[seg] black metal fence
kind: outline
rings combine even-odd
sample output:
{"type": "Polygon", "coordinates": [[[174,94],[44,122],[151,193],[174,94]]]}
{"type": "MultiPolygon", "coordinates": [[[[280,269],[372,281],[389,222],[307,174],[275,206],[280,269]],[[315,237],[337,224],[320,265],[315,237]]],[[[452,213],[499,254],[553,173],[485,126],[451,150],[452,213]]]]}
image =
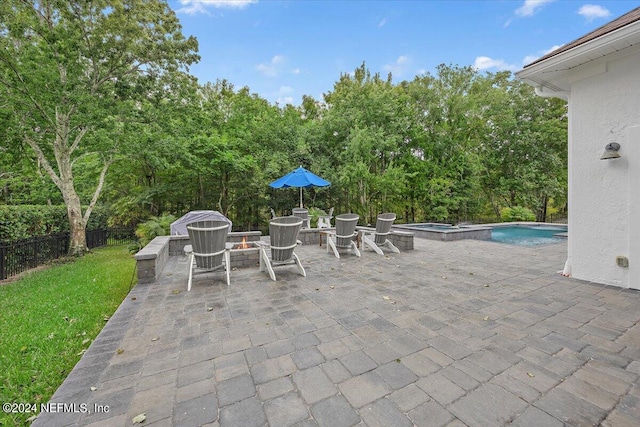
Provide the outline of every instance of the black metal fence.
{"type": "MultiPolygon", "coordinates": [[[[69,250],[69,233],[60,233],[9,242],[0,242],[0,281],[7,278],[65,256],[69,250]]],[[[136,239],[133,228],[108,228],[108,229],[86,230],[87,245],[90,249],[103,246],[124,244],[134,242],[136,239]]]]}
{"type": "Polygon", "coordinates": [[[131,243],[137,240],[133,228],[108,228],[104,229],[88,230],[86,233],[87,245],[90,249],[103,246],[112,245],[117,245],[131,243]]]}

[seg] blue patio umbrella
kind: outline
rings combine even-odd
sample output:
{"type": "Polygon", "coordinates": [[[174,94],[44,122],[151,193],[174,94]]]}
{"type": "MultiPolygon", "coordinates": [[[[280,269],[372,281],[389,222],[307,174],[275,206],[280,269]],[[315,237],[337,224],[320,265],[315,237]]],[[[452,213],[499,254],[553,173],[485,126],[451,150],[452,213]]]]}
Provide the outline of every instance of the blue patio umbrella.
{"type": "Polygon", "coordinates": [[[321,187],[329,186],[331,183],[323,179],[304,168],[302,166],[269,184],[273,188],[280,188],[293,187],[300,188],[300,207],[303,208],[302,190],[303,188],[316,186],[321,187]]]}

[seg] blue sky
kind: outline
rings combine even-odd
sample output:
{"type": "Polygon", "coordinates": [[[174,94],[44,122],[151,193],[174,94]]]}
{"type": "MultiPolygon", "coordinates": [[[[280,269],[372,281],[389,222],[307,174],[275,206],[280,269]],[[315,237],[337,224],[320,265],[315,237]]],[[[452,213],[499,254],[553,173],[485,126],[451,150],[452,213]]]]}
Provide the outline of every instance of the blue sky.
{"type": "Polygon", "coordinates": [[[482,71],[517,70],[546,53],[581,36],[640,5],[637,1],[598,0],[594,1],[562,0],[428,1],[299,0],[291,1],[261,0],[168,0],[178,15],[185,35],[192,35],[198,38],[201,61],[189,69],[202,84],[226,78],[238,89],[247,85],[252,92],[273,103],[299,105],[304,94],[320,100],[323,94],[332,90],[341,73],[350,73],[364,62],[371,73],[379,72],[384,78],[390,71],[396,83],[427,72],[433,74],[438,64],[471,65],[482,71]]]}

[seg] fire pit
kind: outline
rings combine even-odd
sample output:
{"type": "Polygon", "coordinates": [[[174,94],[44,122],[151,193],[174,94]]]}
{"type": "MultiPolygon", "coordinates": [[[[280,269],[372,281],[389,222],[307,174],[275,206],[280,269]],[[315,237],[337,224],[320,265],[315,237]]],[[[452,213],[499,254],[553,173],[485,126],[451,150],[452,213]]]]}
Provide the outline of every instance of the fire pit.
{"type": "MultiPolygon", "coordinates": [[[[254,267],[259,264],[259,248],[255,242],[260,240],[261,236],[261,231],[246,231],[242,232],[230,232],[227,237],[227,248],[230,248],[230,260],[232,268],[254,267]]],[[[169,247],[169,255],[184,255],[184,246],[189,244],[189,236],[178,235],[180,236],[170,236],[169,247]]]]}
{"type": "Polygon", "coordinates": [[[253,267],[259,264],[259,245],[254,241],[248,241],[244,237],[242,242],[234,243],[230,251],[230,259],[231,267],[234,268],[253,267]]]}
{"type": "MultiPolygon", "coordinates": [[[[188,235],[172,235],[170,236],[158,236],[151,242],[135,255],[138,283],[151,283],[160,278],[163,270],[170,256],[185,256],[184,247],[190,243],[188,235]]],[[[261,240],[261,231],[245,231],[243,232],[230,232],[227,237],[227,243],[231,243],[230,256],[231,266],[235,268],[242,267],[255,267],[259,265],[259,249],[254,242],[261,240]],[[242,243],[243,239],[250,247],[245,249],[233,248],[235,244],[242,243]]]]}
{"type": "Polygon", "coordinates": [[[244,249],[249,249],[258,247],[257,243],[254,241],[248,241],[247,242],[246,237],[243,237],[241,242],[234,243],[231,249],[231,250],[244,249]]]}

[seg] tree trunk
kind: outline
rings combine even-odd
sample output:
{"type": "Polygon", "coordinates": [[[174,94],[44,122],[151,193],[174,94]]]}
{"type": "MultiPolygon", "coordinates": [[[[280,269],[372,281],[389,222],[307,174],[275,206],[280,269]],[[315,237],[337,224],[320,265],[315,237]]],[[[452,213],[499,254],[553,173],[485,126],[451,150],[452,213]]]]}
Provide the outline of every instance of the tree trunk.
{"type": "Polygon", "coordinates": [[[69,255],[76,256],[80,256],[87,252],[88,248],[86,242],[86,224],[83,218],[80,200],[74,190],[72,190],[72,195],[65,197],[70,227],[70,234],[69,255]]]}
{"type": "Polygon", "coordinates": [[[69,255],[79,256],[88,251],[86,240],[86,224],[96,204],[103,187],[107,171],[114,158],[105,159],[92,199],[83,215],[80,198],[75,189],[72,169],[73,163],[71,156],[87,131],[87,128],[79,128],[72,144],[69,146],[69,132],[70,126],[69,114],[65,115],[56,111],[56,135],[53,144],[53,150],[58,169],[58,173],[53,169],[38,142],[28,138],[24,139],[37,155],[39,161],[45,171],[51,178],[62,194],[67,210],[70,227],[70,236],[69,255]]]}
{"type": "Polygon", "coordinates": [[[547,195],[544,195],[543,198],[542,206],[541,207],[538,211],[538,222],[545,222],[547,214],[547,211],[548,199],[547,195]]]}
{"type": "Polygon", "coordinates": [[[59,174],[57,184],[62,194],[67,210],[70,227],[69,255],[80,256],[87,252],[86,237],[85,231],[86,227],[86,221],[83,215],[81,201],[74,185],[72,153],[85,132],[80,132],[71,146],[69,145],[70,129],[70,114],[63,114],[56,110],[57,133],[54,144],[54,153],[57,161],[59,174]]]}

